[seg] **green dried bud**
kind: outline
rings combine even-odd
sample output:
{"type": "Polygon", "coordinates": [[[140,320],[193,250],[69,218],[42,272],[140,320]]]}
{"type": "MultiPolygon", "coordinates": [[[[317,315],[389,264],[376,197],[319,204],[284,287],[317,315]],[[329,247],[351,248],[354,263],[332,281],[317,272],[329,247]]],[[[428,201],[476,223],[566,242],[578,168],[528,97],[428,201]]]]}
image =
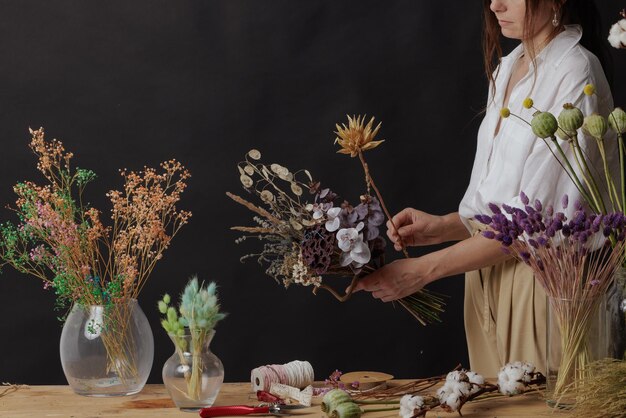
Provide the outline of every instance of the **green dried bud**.
{"type": "Polygon", "coordinates": [[[584,117],[583,113],[579,109],[568,103],[563,106],[564,109],[561,112],[558,117],[558,123],[560,128],[566,133],[570,136],[573,136],[576,131],[581,128],[584,122],[584,117]]]}
{"type": "Polygon", "coordinates": [[[164,303],[169,305],[171,301],[170,295],[166,293],[163,297],[163,301],[164,303]]]}
{"type": "Polygon", "coordinates": [[[583,126],[583,131],[593,137],[597,139],[602,139],[608,129],[607,119],[597,114],[593,114],[586,117],[583,126]]]}
{"type": "Polygon", "coordinates": [[[160,312],[160,313],[165,314],[167,311],[168,306],[167,305],[164,301],[159,301],[158,304],[158,308],[160,312]]]}
{"type": "Polygon", "coordinates": [[[364,413],[361,409],[356,403],[352,402],[346,402],[341,404],[337,405],[336,409],[333,410],[330,415],[333,418],[359,418],[364,413]]]}
{"type": "Polygon", "coordinates": [[[322,401],[321,407],[322,411],[328,414],[329,413],[336,409],[337,405],[347,402],[352,402],[352,399],[349,394],[344,391],[340,389],[333,389],[325,394],[322,401]]]}
{"type": "Polygon", "coordinates": [[[176,311],[175,308],[171,307],[170,306],[167,310],[167,320],[171,323],[177,323],[178,321],[178,316],[176,311]]]}
{"type": "Polygon", "coordinates": [[[171,325],[168,321],[164,319],[161,322],[162,327],[169,333],[173,332],[171,325]]]}
{"type": "Polygon", "coordinates": [[[626,112],[618,107],[613,110],[609,116],[608,121],[611,128],[614,131],[621,134],[626,132],[626,112]]]}
{"type": "Polygon", "coordinates": [[[558,123],[555,117],[551,113],[547,112],[536,112],[531,122],[532,129],[536,136],[543,139],[553,137],[556,132],[558,128],[558,123]]]}

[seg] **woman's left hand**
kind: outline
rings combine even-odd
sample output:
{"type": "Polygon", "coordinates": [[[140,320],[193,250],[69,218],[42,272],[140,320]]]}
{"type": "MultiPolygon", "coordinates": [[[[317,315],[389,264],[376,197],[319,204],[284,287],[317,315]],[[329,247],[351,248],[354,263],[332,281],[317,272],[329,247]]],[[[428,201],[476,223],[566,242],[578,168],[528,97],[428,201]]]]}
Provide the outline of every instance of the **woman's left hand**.
{"type": "Polygon", "coordinates": [[[353,291],[365,290],[371,292],[373,297],[381,300],[385,302],[393,301],[410,295],[421,289],[431,281],[428,279],[429,271],[428,266],[423,262],[421,258],[410,258],[408,259],[400,259],[384,266],[358,281],[353,291]]]}

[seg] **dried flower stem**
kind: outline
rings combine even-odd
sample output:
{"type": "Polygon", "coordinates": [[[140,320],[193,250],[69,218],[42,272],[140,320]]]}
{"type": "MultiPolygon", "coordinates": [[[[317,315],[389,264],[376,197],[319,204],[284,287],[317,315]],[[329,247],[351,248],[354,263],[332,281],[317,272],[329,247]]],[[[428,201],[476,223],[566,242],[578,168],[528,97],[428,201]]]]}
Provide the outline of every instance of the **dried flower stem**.
{"type": "Polygon", "coordinates": [[[0,398],[15,392],[21,389],[28,388],[30,387],[27,385],[20,385],[3,382],[1,386],[3,387],[0,391],[0,398]]]}
{"type": "MultiPolygon", "coordinates": [[[[358,154],[359,158],[364,170],[367,184],[372,186],[380,202],[382,209],[392,225],[396,233],[399,232],[385,204],[381,194],[374,181],[369,170],[368,165],[364,158],[362,151],[359,150],[358,154]]],[[[405,258],[409,258],[409,255],[403,242],[402,237],[398,234],[398,238],[405,258]]]]}

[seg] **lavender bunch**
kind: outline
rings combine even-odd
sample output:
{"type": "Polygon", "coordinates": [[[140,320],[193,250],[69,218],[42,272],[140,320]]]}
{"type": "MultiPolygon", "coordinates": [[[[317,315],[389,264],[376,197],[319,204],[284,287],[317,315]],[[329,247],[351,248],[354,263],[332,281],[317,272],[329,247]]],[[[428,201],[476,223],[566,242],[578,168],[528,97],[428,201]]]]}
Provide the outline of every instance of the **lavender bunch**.
{"type": "MultiPolygon", "coordinates": [[[[562,212],[556,212],[552,206],[544,207],[538,199],[533,202],[522,192],[520,196],[525,208],[515,208],[504,204],[500,207],[490,203],[491,215],[482,214],[474,216],[476,220],[486,225],[487,229],[482,234],[485,238],[494,239],[502,243],[504,251],[518,258],[530,266],[539,282],[546,291],[560,331],[562,352],[559,371],[554,390],[555,399],[559,399],[567,389],[574,373],[586,373],[589,360],[586,339],[593,315],[599,308],[602,300],[614,280],[616,270],[620,267],[625,246],[626,217],[620,212],[604,214],[587,213],[580,202],[576,202],[571,220],[562,212]]],[[[563,210],[568,208],[568,199],[566,195],[562,200],[563,210]]]]}

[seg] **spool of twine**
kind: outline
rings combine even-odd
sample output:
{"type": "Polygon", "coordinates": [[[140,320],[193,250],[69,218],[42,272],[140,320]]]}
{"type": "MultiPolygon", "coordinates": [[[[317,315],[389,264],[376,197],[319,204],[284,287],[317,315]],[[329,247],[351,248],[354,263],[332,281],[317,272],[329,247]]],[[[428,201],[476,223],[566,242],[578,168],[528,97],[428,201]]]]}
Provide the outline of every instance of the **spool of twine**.
{"type": "Polygon", "coordinates": [[[313,383],[314,379],[314,373],[313,368],[308,361],[303,361],[295,360],[285,364],[277,364],[261,366],[252,370],[251,375],[251,381],[253,393],[259,390],[269,391],[272,383],[279,383],[294,387],[301,389],[313,383]]]}

